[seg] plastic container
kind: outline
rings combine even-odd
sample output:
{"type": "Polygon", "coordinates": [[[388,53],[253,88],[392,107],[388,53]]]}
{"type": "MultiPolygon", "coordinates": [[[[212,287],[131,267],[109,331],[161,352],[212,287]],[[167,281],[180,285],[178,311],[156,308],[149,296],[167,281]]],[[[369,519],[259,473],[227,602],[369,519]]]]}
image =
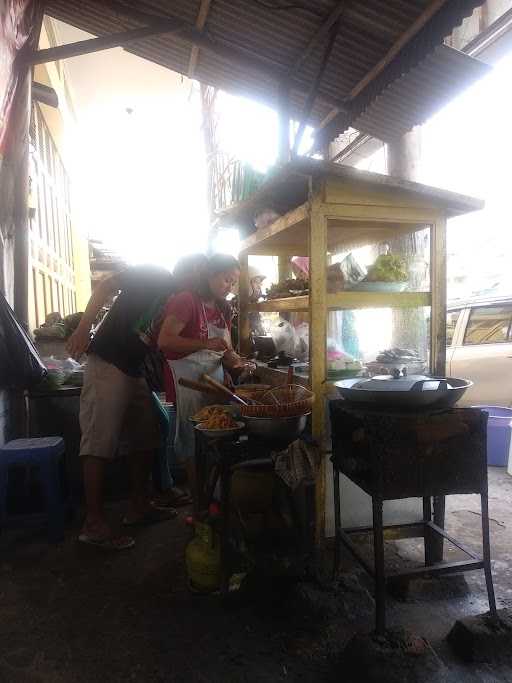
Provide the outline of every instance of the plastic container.
{"type": "Polygon", "coordinates": [[[512,425],[512,408],[496,406],[478,405],[473,407],[486,411],[488,415],[487,448],[487,461],[489,466],[506,467],[509,465],[512,425]]]}

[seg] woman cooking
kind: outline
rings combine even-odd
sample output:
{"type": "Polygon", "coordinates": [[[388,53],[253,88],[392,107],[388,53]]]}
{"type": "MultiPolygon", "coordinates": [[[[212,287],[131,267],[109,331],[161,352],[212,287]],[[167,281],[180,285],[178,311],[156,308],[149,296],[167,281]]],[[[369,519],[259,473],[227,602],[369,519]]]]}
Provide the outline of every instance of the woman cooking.
{"type": "Polygon", "coordinates": [[[218,254],[209,259],[197,290],[184,291],[171,298],[167,304],[157,343],[167,359],[172,375],[166,391],[168,400],[175,403],[177,411],[177,421],[175,447],[177,459],[185,461],[189,483],[194,494],[194,468],[193,464],[194,444],[193,428],[188,419],[209,402],[207,396],[178,384],[180,379],[199,381],[204,373],[222,383],[225,379],[225,370],[241,369],[245,366],[232,348],[230,333],[231,323],[231,309],[226,299],[238,281],[241,269],[238,262],[233,256],[218,254]]]}

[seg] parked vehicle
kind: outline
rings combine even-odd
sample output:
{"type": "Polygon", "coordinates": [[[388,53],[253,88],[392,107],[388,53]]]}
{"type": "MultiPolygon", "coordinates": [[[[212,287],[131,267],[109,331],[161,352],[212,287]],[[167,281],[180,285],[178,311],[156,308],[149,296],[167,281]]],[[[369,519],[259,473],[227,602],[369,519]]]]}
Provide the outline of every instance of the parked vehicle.
{"type": "Polygon", "coordinates": [[[480,404],[504,406],[512,406],[512,296],[475,299],[450,303],[448,307],[447,320],[447,376],[471,379],[475,383],[466,393],[459,405],[476,405],[480,404]]]}

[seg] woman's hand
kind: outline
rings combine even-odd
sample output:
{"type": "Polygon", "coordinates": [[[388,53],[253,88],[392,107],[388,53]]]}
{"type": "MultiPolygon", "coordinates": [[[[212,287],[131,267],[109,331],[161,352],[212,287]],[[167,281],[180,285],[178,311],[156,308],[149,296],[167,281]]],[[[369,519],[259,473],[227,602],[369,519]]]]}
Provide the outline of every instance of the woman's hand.
{"type": "Polygon", "coordinates": [[[90,328],[80,325],[67,341],[66,348],[70,356],[76,360],[80,358],[82,354],[86,352],[91,341],[90,328]]]}
{"type": "Polygon", "coordinates": [[[223,352],[227,351],[229,347],[227,343],[224,339],[220,338],[214,338],[207,340],[205,349],[217,352],[223,352]]]}

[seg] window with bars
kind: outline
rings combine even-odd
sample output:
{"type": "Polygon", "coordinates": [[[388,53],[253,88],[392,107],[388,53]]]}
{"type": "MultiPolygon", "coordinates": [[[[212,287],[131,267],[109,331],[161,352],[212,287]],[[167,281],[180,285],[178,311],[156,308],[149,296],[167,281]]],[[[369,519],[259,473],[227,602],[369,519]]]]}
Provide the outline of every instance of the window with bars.
{"type": "Polygon", "coordinates": [[[76,312],[76,298],[69,193],[69,179],[55,143],[38,104],[33,102],[30,128],[31,148],[31,189],[35,210],[31,234],[32,248],[33,300],[34,304],[33,320],[39,326],[50,312],[58,312],[63,316],[76,312]]]}

